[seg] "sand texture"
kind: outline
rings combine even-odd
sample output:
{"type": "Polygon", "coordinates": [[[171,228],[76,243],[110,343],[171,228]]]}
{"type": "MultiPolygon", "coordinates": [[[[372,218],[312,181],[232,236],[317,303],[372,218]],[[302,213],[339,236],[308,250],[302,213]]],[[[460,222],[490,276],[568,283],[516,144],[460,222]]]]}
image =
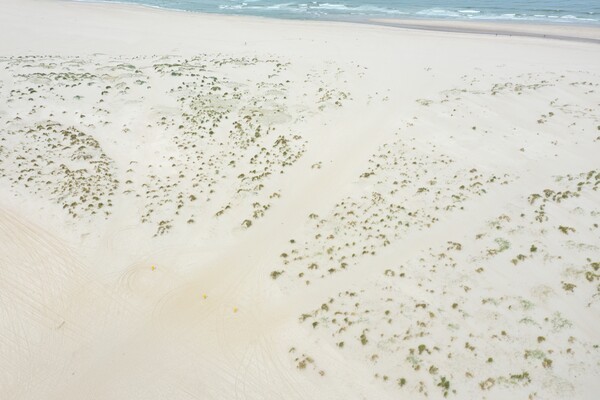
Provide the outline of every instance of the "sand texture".
{"type": "MultiPolygon", "coordinates": [[[[596,399],[600,385],[600,46],[596,43],[525,37],[403,29],[365,24],[289,21],[202,15],[125,6],[54,1],[0,1],[0,285],[0,399],[88,400],[181,399],[596,399]]],[[[565,29],[545,25],[534,32],[565,36],[565,29]]]]}

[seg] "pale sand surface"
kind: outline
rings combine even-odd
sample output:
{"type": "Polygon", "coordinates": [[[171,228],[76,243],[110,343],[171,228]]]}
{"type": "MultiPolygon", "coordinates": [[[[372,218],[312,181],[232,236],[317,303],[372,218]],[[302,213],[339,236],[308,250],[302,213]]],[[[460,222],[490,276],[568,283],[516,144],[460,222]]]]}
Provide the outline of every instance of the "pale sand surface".
{"type": "Polygon", "coordinates": [[[286,21],[200,15],[117,5],[23,0],[0,2],[0,399],[422,399],[427,398],[496,399],[594,399],[600,391],[600,249],[600,52],[597,44],[551,40],[400,29],[359,24],[286,21]]]}
{"type": "Polygon", "coordinates": [[[490,35],[532,37],[594,43],[600,44],[600,28],[592,25],[551,24],[516,23],[495,21],[493,22],[430,20],[376,19],[369,19],[364,22],[387,26],[409,29],[426,30],[443,32],[466,33],[473,34],[473,33],[490,35]]]}

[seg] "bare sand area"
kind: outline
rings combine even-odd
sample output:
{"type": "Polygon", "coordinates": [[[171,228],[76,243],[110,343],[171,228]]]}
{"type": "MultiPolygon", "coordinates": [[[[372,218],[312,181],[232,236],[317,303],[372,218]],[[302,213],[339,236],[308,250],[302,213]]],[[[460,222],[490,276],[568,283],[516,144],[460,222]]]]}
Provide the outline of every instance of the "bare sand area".
{"type": "Polygon", "coordinates": [[[389,19],[368,19],[363,22],[367,23],[406,29],[459,33],[492,35],[497,36],[532,37],[559,40],[593,43],[600,44],[600,28],[593,25],[551,24],[546,24],[503,22],[498,21],[488,22],[441,20],[414,20],[389,19]]]}
{"type": "MultiPolygon", "coordinates": [[[[600,384],[600,46],[590,42],[410,29],[362,24],[272,20],[195,14],[129,6],[42,0],[0,0],[0,399],[90,400],[177,399],[596,399],[600,384]]],[[[549,35],[578,36],[578,32],[547,26],[549,35]]]]}

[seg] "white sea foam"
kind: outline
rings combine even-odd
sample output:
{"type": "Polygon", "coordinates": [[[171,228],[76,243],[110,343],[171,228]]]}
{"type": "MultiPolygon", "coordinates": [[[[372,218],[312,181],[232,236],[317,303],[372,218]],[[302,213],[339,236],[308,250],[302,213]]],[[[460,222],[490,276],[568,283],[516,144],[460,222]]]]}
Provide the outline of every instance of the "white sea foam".
{"type": "Polygon", "coordinates": [[[422,10],[417,12],[416,15],[426,16],[441,17],[457,17],[461,14],[455,11],[434,8],[432,9],[428,9],[422,10]]]}
{"type": "MultiPolygon", "coordinates": [[[[157,8],[167,8],[176,10],[261,15],[279,17],[325,19],[329,17],[358,16],[388,16],[403,15],[418,18],[486,20],[549,21],[556,23],[587,23],[600,24],[600,6],[589,5],[587,9],[578,9],[568,3],[562,3],[560,7],[549,7],[541,0],[532,0],[526,3],[505,1],[491,4],[487,1],[478,4],[475,0],[468,5],[472,8],[465,8],[463,3],[456,1],[456,7],[434,7],[414,10],[420,3],[415,0],[389,0],[385,2],[377,0],[377,4],[369,4],[358,0],[332,0],[322,3],[315,1],[293,2],[294,0],[283,1],[271,0],[221,0],[221,4],[215,4],[214,0],[172,0],[168,2],[161,0],[74,0],[81,1],[139,4],[157,8]]],[[[451,4],[451,0],[446,3],[451,4]]]]}
{"type": "Polygon", "coordinates": [[[254,10],[267,12],[272,11],[303,12],[317,14],[326,14],[327,11],[342,14],[357,14],[364,15],[379,14],[402,15],[407,15],[410,13],[399,10],[374,6],[362,5],[364,6],[348,6],[344,4],[334,3],[319,3],[314,2],[310,3],[285,3],[269,5],[248,5],[247,3],[235,4],[225,4],[219,5],[219,9],[224,10],[254,10]]]}

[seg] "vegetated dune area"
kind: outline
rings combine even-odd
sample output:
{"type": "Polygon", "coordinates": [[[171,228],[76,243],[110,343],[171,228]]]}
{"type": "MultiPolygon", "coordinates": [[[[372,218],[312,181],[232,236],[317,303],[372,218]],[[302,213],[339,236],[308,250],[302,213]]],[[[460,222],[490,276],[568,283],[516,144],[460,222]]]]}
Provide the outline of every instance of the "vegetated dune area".
{"type": "MultiPolygon", "coordinates": [[[[272,399],[596,399],[600,389],[600,44],[529,37],[406,29],[363,24],[275,20],[195,14],[129,6],[55,1],[0,1],[0,398],[4,400],[272,399]]],[[[552,35],[554,26],[537,26],[552,35]]]]}

